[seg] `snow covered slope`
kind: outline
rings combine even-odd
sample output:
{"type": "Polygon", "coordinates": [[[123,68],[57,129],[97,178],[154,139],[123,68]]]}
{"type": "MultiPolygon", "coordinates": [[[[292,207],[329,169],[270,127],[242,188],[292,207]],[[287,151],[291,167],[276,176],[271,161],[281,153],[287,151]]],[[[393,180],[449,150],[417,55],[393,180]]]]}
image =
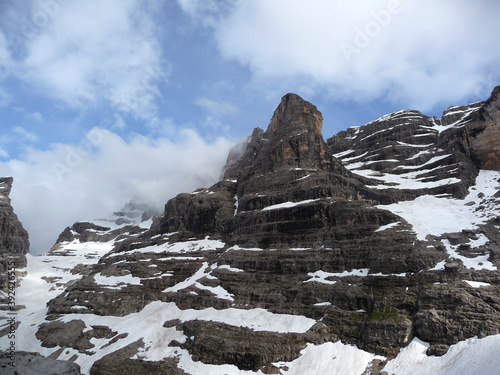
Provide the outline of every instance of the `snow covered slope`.
{"type": "MultiPolygon", "coordinates": [[[[229,309],[221,312],[212,308],[203,310],[181,310],[173,303],[152,302],[140,312],[122,317],[111,317],[76,313],[58,320],[65,323],[76,319],[84,322],[84,331],[88,331],[97,326],[109,326],[114,333],[110,338],[93,338],[89,341],[95,346],[88,354],[82,354],[71,348],[67,348],[59,355],[59,359],[73,359],[80,365],[83,373],[88,374],[93,363],[108,354],[141,340],[146,345],[134,357],[148,361],[159,361],[168,357],[177,358],[179,368],[191,374],[262,374],[262,372],[243,371],[232,365],[210,365],[194,361],[187,350],[164,345],[174,340],[181,342],[186,340],[185,335],[174,328],[165,328],[162,322],[178,319],[182,321],[191,320],[214,320],[237,326],[242,325],[258,330],[281,332],[305,332],[316,322],[297,316],[272,314],[262,310],[245,310],[229,309]],[[126,336],[117,341],[112,338],[126,336]]],[[[67,249],[72,251],[72,255],[60,257],[56,256],[28,256],[28,276],[24,278],[18,291],[18,303],[27,306],[18,312],[17,319],[21,323],[17,332],[17,350],[37,352],[49,356],[58,349],[43,347],[36,337],[37,329],[45,320],[47,310],[46,303],[56,295],[64,290],[64,285],[79,276],[68,272],[77,264],[91,264],[112,248],[112,242],[104,243],[67,244],[67,249]]],[[[494,373],[500,365],[500,359],[496,354],[500,345],[500,335],[480,339],[474,338],[451,346],[447,354],[442,357],[427,356],[425,352],[429,345],[416,339],[384,368],[389,374],[453,374],[460,373],[475,374],[494,373]]],[[[374,359],[384,362],[385,358],[362,351],[353,346],[336,342],[317,345],[309,344],[301,353],[300,357],[292,361],[276,363],[284,374],[362,374],[374,359]]],[[[4,336],[2,346],[7,344],[4,336]]]]}
{"type": "Polygon", "coordinates": [[[330,138],[328,143],[335,156],[340,159],[349,170],[358,175],[373,179],[371,187],[377,189],[401,189],[426,191],[433,195],[443,193],[459,196],[464,194],[475,173],[473,162],[465,155],[456,138],[462,137],[465,127],[479,112],[483,102],[461,107],[451,107],[443,113],[442,119],[431,118],[416,111],[403,110],[383,116],[363,126],[353,127],[330,138]]]}

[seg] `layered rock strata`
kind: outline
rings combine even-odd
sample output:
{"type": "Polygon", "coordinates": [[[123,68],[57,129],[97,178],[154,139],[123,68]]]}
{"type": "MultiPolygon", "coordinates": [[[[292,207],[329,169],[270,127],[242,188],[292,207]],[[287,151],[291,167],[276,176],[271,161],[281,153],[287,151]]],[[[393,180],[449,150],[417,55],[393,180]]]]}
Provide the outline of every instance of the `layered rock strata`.
{"type": "MultiPolygon", "coordinates": [[[[92,374],[107,374],[115,367],[122,373],[138,372],[183,374],[195,363],[235,366],[241,370],[283,373],[287,363],[299,358],[306,348],[340,340],[389,359],[416,337],[431,344],[427,354],[444,355],[450,345],[474,336],[482,337],[500,333],[500,244],[499,223],[500,185],[480,186],[477,181],[480,171],[494,166],[495,145],[489,148],[485,139],[497,131],[496,89],[489,101],[448,109],[441,119],[427,117],[416,111],[398,111],[358,128],[351,128],[325,142],[321,134],[322,116],[316,107],[294,94],[284,96],[266,130],[256,128],[249,140],[231,154],[222,180],[211,187],[177,195],[167,203],[162,217],[154,221],[149,229],[133,224],[115,228],[105,223],[78,223],[66,229],[47,258],[71,257],[88,247],[91,258],[71,268],[72,280],[60,286],[65,276],[47,281],[61,290],[48,304],[47,320],[37,327],[36,335],[44,349],[66,350],[74,361],[85,363],[98,352],[105,351],[88,371],[92,374]],[[479,220],[472,228],[422,236],[413,224],[388,209],[391,204],[429,196],[455,203],[466,196],[472,199],[462,205],[479,220]],[[154,335],[123,324],[132,319],[141,330],[154,326],[154,335]],[[114,326],[106,325],[109,318],[121,323],[114,326]]],[[[372,368],[383,368],[384,362],[372,363],[372,368]]]]}

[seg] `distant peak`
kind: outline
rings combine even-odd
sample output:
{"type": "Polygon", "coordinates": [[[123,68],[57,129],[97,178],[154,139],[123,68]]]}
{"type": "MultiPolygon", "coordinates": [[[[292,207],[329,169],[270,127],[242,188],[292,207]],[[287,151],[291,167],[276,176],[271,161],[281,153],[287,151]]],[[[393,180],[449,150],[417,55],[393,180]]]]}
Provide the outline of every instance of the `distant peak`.
{"type": "Polygon", "coordinates": [[[298,95],[293,93],[287,93],[281,100],[281,102],[274,113],[268,128],[267,132],[273,133],[282,129],[292,130],[296,129],[312,131],[317,134],[321,134],[322,131],[323,119],[321,112],[314,105],[303,99],[298,95]]]}
{"type": "Polygon", "coordinates": [[[8,197],[10,193],[12,186],[13,182],[13,178],[11,177],[0,177],[0,195],[6,196],[8,197]]]}

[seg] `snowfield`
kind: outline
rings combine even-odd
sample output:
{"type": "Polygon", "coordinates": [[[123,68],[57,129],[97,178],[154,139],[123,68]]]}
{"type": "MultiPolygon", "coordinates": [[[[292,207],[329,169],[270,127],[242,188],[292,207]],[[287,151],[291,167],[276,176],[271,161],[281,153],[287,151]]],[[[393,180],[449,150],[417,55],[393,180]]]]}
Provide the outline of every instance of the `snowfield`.
{"type": "MultiPolygon", "coordinates": [[[[476,185],[471,187],[466,198],[462,200],[444,197],[439,197],[428,195],[421,196],[412,201],[404,201],[388,205],[377,205],[378,208],[388,210],[402,217],[411,224],[419,240],[425,240],[428,235],[439,236],[448,233],[459,232],[464,229],[476,229],[482,224],[500,215],[500,202],[495,196],[500,189],[500,172],[494,171],[481,170],[476,180],[476,185]]],[[[466,268],[478,270],[495,270],[498,268],[488,261],[489,255],[485,255],[472,258],[462,256],[456,251],[458,247],[452,245],[445,238],[442,242],[451,258],[460,259],[466,268]]],[[[471,241],[471,249],[487,244],[490,240],[481,233],[476,241],[471,241]]]]}
{"type": "MultiPolygon", "coordinates": [[[[80,365],[84,374],[89,374],[93,363],[106,355],[140,339],[146,344],[133,358],[155,361],[168,357],[179,358],[179,367],[188,373],[215,375],[222,374],[235,375],[264,373],[239,370],[236,366],[230,365],[215,366],[193,361],[187,350],[167,346],[170,341],[184,342],[186,337],[174,328],[163,328],[164,321],[175,319],[186,321],[197,319],[250,328],[257,331],[288,332],[305,332],[315,324],[315,320],[300,316],[271,313],[263,309],[244,310],[232,308],[221,310],[210,308],[202,310],[180,310],[175,304],[157,301],[149,304],[141,311],[124,317],[99,316],[91,314],[67,314],[58,320],[65,322],[81,318],[90,330],[92,325],[102,325],[110,327],[119,334],[127,332],[128,336],[110,345],[109,340],[92,338],[95,354],[91,355],[83,354],[69,347],[58,357],[64,361],[77,354],[76,362],[80,365]]],[[[99,257],[111,250],[113,242],[105,243],[67,244],[74,251],[72,256],[58,257],[50,256],[28,257],[28,276],[23,278],[18,294],[18,303],[27,306],[18,312],[17,319],[21,323],[18,329],[17,350],[38,352],[47,357],[58,349],[45,347],[34,337],[38,327],[44,321],[47,311],[46,302],[62,292],[63,288],[50,291],[52,285],[41,278],[58,277],[60,282],[72,280],[79,276],[70,275],[69,270],[78,263],[95,263],[99,257]],[[89,252],[96,255],[88,258],[89,252]]],[[[451,346],[447,354],[441,357],[427,356],[425,352],[429,345],[415,338],[398,356],[389,362],[384,369],[388,374],[403,375],[409,374],[430,375],[478,374],[495,374],[500,366],[500,358],[497,354],[500,349],[500,334],[481,339],[473,338],[451,346]]],[[[321,375],[344,374],[361,375],[374,359],[386,359],[340,342],[329,342],[321,345],[309,345],[301,351],[301,356],[293,361],[274,363],[287,375],[321,375]]],[[[333,283],[325,277],[367,276],[369,271],[365,268],[336,274],[320,271],[310,274],[310,281],[333,283]]],[[[120,282],[127,282],[127,276],[114,279],[101,276],[107,285],[120,286],[120,282]]],[[[463,280],[473,287],[487,287],[487,284],[463,280]]],[[[209,264],[204,264],[200,273],[206,274],[209,264]]],[[[5,336],[0,342],[3,347],[7,344],[5,336]]],[[[230,271],[237,272],[242,271],[222,266],[230,271]]],[[[137,283],[131,277],[128,283],[137,283]]]]}
{"type": "Polygon", "coordinates": [[[421,196],[412,201],[404,201],[389,205],[379,205],[378,208],[389,210],[402,217],[412,225],[419,239],[424,240],[428,234],[438,236],[442,234],[460,231],[464,229],[477,229],[478,225],[482,224],[500,214],[500,206],[496,201],[495,195],[499,187],[500,172],[494,171],[481,170],[476,180],[476,185],[470,188],[468,196],[464,200],[427,195],[421,196]],[[483,206],[481,210],[478,206],[483,206]]]}
{"type": "Polygon", "coordinates": [[[384,369],[389,375],[395,374],[396,375],[455,375],[460,374],[475,375],[498,374],[500,370],[500,356],[498,355],[500,348],[500,334],[479,339],[476,337],[463,341],[451,346],[448,352],[444,355],[440,357],[432,356],[427,356],[425,353],[429,345],[416,338],[405,348],[403,348],[397,357],[387,363],[384,369]]]}

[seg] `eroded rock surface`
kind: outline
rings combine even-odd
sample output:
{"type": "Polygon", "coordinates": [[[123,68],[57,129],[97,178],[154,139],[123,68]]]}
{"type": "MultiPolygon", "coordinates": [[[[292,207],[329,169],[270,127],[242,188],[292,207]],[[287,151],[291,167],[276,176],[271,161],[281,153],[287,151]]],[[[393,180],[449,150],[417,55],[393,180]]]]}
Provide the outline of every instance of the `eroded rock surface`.
{"type": "Polygon", "coordinates": [[[51,375],[55,374],[60,375],[81,375],[80,368],[76,363],[69,361],[61,361],[48,358],[42,356],[37,353],[19,352],[15,352],[15,359],[13,360],[5,355],[0,353],[0,370],[3,375],[51,375]],[[13,367],[12,364],[16,364],[13,367]]]}

